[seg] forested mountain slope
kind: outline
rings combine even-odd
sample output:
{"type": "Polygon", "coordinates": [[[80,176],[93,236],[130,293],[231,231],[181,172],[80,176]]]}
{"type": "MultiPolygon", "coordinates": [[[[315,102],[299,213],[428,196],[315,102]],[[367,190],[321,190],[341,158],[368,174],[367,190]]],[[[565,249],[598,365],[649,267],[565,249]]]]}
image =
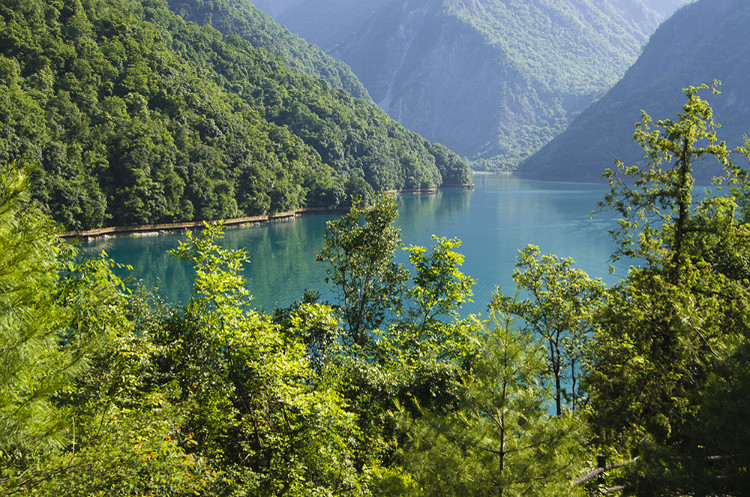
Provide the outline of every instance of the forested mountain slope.
{"type": "Polygon", "coordinates": [[[615,158],[629,164],[646,162],[640,147],[632,141],[634,123],[640,120],[642,108],[656,120],[675,115],[680,109],[679,89],[721,79],[720,94],[705,97],[713,107],[716,121],[722,125],[720,134],[730,147],[741,145],[744,136],[750,134],[750,16],[750,4],[745,0],[701,0],[683,8],[659,28],[636,63],[617,84],[600,100],[585,110],[564,132],[522,164],[519,173],[524,176],[568,180],[600,180],[604,169],[612,166],[615,158]]]}
{"type": "Polygon", "coordinates": [[[393,118],[430,139],[441,142],[472,161],[475,167],[511,169],[564,128],[573,117],[612,86],[635,60],[641,48],[660,21],[685,1],[677,0],[650,2],[643,0],[567,0],[555,2],[510,0],[427,0],[348,2],[341,0],[256,0],[254,4],[270,13],[280,23],[350,65],[375,101],[393,118]]]}
{"type": "Polygon", "coordinates": [[[237,36],[224,36],[213,28],[189,23],[170,11],[166,0],[65,0],[57,2],[38,0],[8,0],[0,4],[0,160],[23,158],[38,165],[33,180],[34,195],[57,221],[69,228],[221,218],[286,210],[303,206],[333,206],[348,202],[349,195],[383,189],[412,188],[468,181],[468,168],[455,154],[401,127],[370,103],[321,81],[292,71],[274,57],[237,36]]]}
{"type": "Polygon", "coordinates": [[[200,0],[168,0],[169,7],[186,20],[212,26],[224,34],[235,34],[251,42],[253,46],[267,50],[273,55],[280,58],[292,69],[329,82],[335,88],[342,88],[358,98],[369,98],[367,91],[347,65],[330,57],[318,47],[307,43],[273,21],[271,17],[258,9],[246,0],[226,0],[219,2],[207,2],[200,0]]]}

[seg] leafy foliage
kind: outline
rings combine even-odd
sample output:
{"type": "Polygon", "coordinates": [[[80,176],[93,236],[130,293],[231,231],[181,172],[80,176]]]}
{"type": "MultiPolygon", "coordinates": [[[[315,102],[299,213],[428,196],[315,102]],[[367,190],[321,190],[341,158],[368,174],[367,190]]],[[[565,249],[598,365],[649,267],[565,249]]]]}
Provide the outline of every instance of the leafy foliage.
{"type": "Polygon", "coordinates": [[[247,40],[255,47],[264,49],[281,60],[293,70],[326,81],[334,88],[343,89],[355,97],[369,99],[367,91],[347,65],[330,57],[317,47],[307,43],[276,23],[268,16],[253,6],[249,1],[233,0],[222,2],[208,2],[196,0],[169,0],[170,8],[186,20],[210,25],[226,35],[235,34],[247,40]]]}
{"type": "Polygon", "coordinates": [[[51,396],[66,386],[70,377],[85,370],[88,356],[96,351],[120,324],[122,317],[117,309],[122,300],[118,279],[112,275],[110,262],[105,258],[75,263],[75,252],[55,239],[56,227],[49,219],[44,217],[28,198],[29,169],[16,162],[3,166],[0,172],[0,241],[3,248],[0,254],[0,295],[2,346],[0,412],[0,457],[4,464],[18,464],[23,468],[27,458],[37,451],[43,452],[63,446],[69,425],[66,412],[52,402],[51,396]]]}
{"type": "Polygon", "coordinates": [[[592,314],[601,302],[604,287],[600,280],[593,280],[582,270],[573,268],[573,261],[569,258],[561,260],[552,255],[541,255],[538,247],[530,245],[520,251],[513,277],[517,286],[516,296],[512,298],[497,293],[493,301],[499,310],[523,320],[522,330],[543,339],[549,377],[551,381],[557,416],[563,413],[563,405],[575,410],[581,401],[578,389],[579,378],[585,365],[583,359],[591,329],[592,314]]]}
{"type": "Polygon", "coordinates": [[[362,348],[372,337],[368,334],[384,321],[388,312],[396,310],[407,278],[406,269],[393,261],[396,250],[401,244],[400,231],[392,225],[398,214],[398,205],[392,196],[382,195],[376,202],[374,208],[370,209],[358,202],[340,219],[328,222],[325,234],[325,247],[317,256],[317,260],[329,264],[327,280],[337,291],[343,320],[347,326],[350,344],[362,348]]]}
{"type": "Polygon", "coordinates": [[[174,372],[183,399],[191,404],[185,429],[194,434],[197,452],[220,462],[233,476],[232,492],[242,491],[249,495],[355,495],[359,484],[352,462],[357,448],[351,444],[357,438],[356,427],[339,394],[327,383],[309,383],[311,373],[303,342],[294,334],[287,333],[265,315],[249,309],[249,301],[240,272],[244,253],[220,248],[216,243],[221,234],[221,225],[207,225],[201,235],[181,244],[174,254],[194,263],[196,271],[194,296],[182,315],[176,315],[165,325],[164,334],[156,341],[172,348],[164,366],[174,372]]]}
{"type": "Polygon", "coordinates": [[[540,381],[546,367],[543,347],[530,333],[512,328],[509,320],[503,319],[494,307],[491,311],[490,326],[480,338],[476,358],[469,369],[453,382],[452,387],[457,398],[456,407],[452,409],[438,408],[432,411],[420,409],[419,416],[410,421],[410,440],[405,449],[404,460],[427,496],[484,496],[569,495],[570,482],[582,461],[578,439],[583,435],[584,425],[569,412],[559,417],[550,416],[547,411],[549,392],[540,381]]]}
{"type": "Polygon", "coordinates": [[[422,247],[406,247],[413,273],[394,261],[396,250],[401,247],[400,232],[393,224],[398,214],[397,205],[392,197],[380,196],[370,210],[357,204],[340,220],[329,222],[325,233],[326,245],[317,257],[328,264],[329,283],[336,287],[337,300],[334,304],[345,325],[338,338],[341,348],[339,358],[333,357],[331,364],[340,371],[341,387],[358,418],[367,444],[362,448],[373,457],[372,471],[380,475],[377,479],[380,485],[390,478],[402,481],[391,468],[379,473],[380,465],[389,460],[398,444],[398,435],[391,412],[395,400],[416,399],[425,405],[441,405],[454,399],[447,384],[458,374],[473,350],[472,338],[479,330],[474,316],[460,317],[460,304],[470,299],[473,280],[459,271],[464,257],[452,250],[459,246],[459,241],[437,238],[430,252],[422,247]]]}
{"type": "Polygon", "coordinates": [[[0,370],[0,456],[5,464],[23,460],[36,450],[47,450],[62,443],[63,416],[51,404],[49,396],[64,384],[68,369],[80,368],[80,358],[73,351],[58,348],[59,333],[65,329],[65,309],[59,305],[55,290],[59,282],[57,266],[60,247],[52,237],[55,227],[28,203],[28,173],[15,162],[0,169],[0,188],[0,238],[3,249],[0,255],[0,301],[2,344],[0,370]]]}
{"type": "MultiPolygon", "coordinates": [[[[592,371],[585,381],[592,408],[592,422],[600,442],[610,447],[642,454],[643,466],[638,469],[639,485],[647,492],[660,488],[679,494],[688,490],[705,488],[704,476],[689,461],[703,460],[707,456],[694,453],[696,445],[723,450],[712,443],[714,436],[699,427],[708,418],[716,420],[704,407],[709,385],[728,373],[724,364],[745,347],[748,338],[747,317],[750,310],[746,275],[733,261],[742,261],[747,250],[748,226],[738,218],[735,198],[708,192],[697,204],[693,202],[693,160],[704,155],[715,157],[726,170],[725,179],[733,179],[735,171],[723,142],[717,143],[710,106],[696,94],[703,87],[685,89],[686,101],[678,121],[660,120],[656,129],[650,129],[651,119],[646,114],[636,129],[636,137],[652,161],[647,168],[621,166],[619,173],[609,172],[611,192],[604,200],[621,213],[620,228],[613,233],[620,246],[617,256],[633,257],[641,266],[631,268],[628,278],[613,288],[599,312],[592,352],[592,371]],[[662,161],[675,161],[663,171],[657,167],[662,161]],[[624,182],[623,172],[634,181],[624,182]]],[[[730,409],[737,400],[724,399],[730,409]]]]}
{"type": "MultiPolygon", "coordinates": [[[[55,236],[56,228],[28,199],[28,170],[15,163],[3,167],[1,178],[0,234],[2,250],[0,297],[3,317],[2,390],[0,406],[0,488],[5,495],[75,495],[112,492],[122,495],[139,495],[151,491],[167,491],[176,495],[192,494],[204,486],[188,472],[202,473],[200,461],[187,457],[171,438],[175,422],[179,419],[174,410],[152,397],[149,402],[139,402],[132,398],[128,407],[120,403],[122,389],[142,386],[136,382],[128,382],[125,375],[105,377],[125,364],[124,336],[131,330],[125,311],[126,296],[122,292],[121,282],[112,273],[112,263],[105,257],[77,262],[75,250],[62,244],[55,236]]],[[[135,373],[132,366],[119,372],[135,373]]]]}
{"type": "MultiPolygon", "coordinates": [[[[489,308],[489,322],[460,314],[461,305],[471,299],[472,278],[461,272],[460,240],[435,237],[432,248],[402,247],[394,198],[379,195],[370,209],[356,201],[348,214],[328,224],[321,260],[329,264],[329,280],[337,289],[333,303],[321,303],[314,292],[272,315],[255,310],[241,270],[249,255],[221,247],[222,225],[207,223],[200,234],[189,234],[172,254],[192,263],[196,275],[193,295],[187,306],[170,307],[144,291],[126,292],[106,256],[85,260],[55,237],[56,228],[29,197],[30,171],[13,161],[0,170],[0,425],[0,491],[8,495],[197,495],[280,496],[573,495],[622,489],[634,495],[747,495],[750,428],[747,421],[750,302],[748,276],[747,171],[733,163],[733,154],[716,137],[711,107],[698,95],[705,87],[685,89],[686,102],[678,119],[654,122],[645,114],[635,133],[652,162],[609,173],[611,190],[603,202],[623,215],[615,234],[619,252],[637,263],[623,280],[607,289],[565,260],[528,246],[518,253],[516,299],[497,294],[489,308]],[[717,158],[730,189],[715,188],[695,202],[693,161],[702,155],[717,158]],[[618,463],[587,473],[595,450],[618,463]],[[569,381],[574,394],[579,374],[587,397],[566,396],[569,381]],[[408,252],[409,266],[394,262],[399,248],[408,252]],[[588,478],[617,466],[619,473],[588,478]]],[[[748,147],[735,151],[744,159],[748,147]]]]}

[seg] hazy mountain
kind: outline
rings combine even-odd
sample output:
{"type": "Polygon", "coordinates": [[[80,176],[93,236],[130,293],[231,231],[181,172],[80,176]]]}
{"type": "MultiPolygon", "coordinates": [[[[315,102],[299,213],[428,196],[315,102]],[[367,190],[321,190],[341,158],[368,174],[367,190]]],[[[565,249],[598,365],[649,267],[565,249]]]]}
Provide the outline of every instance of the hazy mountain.
{"type": "Polygon", "coordinates": [[[657,25],[686,0],[561,0],[554,2],[537,0],[373,0],[366,2],[347,0],[255,0],[255,5],[272,15],[281,24],[350,65],[377,104],[399,122],[475,161],[476,166],[511,168],[566,127],[574,116],[613,85],[633,62],[657,25]]]}
{"type": "Polygon", "coordinates": [[[612,166],[615,158],[627,163],[643,162],[643,151],[632,140],[635,122],[640,120],[642,109],[655,119],[675,119],[684,101],[682,88],[713,82],[714,78],[722,81],[719,96],[705,91],[702,96],[710,102],[714,110],[715,120],[722,124],[718,137],[733,147],[741,144],[743,136],[750,135],[750,3],[745,0],[700,0],[681,9],[655,32],[639,59],[620,81],[605,96],[581,113],[564,132],[521,165],[519,175],[558,179],[600,179],[604,169],[612,166]]]}

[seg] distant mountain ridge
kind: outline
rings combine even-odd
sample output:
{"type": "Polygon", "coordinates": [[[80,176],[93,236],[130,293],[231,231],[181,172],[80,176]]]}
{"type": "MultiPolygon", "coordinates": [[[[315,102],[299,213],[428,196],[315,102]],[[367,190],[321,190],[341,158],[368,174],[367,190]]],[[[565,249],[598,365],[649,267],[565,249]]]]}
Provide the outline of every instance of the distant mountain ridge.
{"type": "Polygon", "coordinates": [[[429,139],[445,144],[469,160],[478,168],[511,169],[565,128],[574,116],[613,85],[636,58],[642,46],[659,23],[687,0],[648,1],[644,0],[561,0],[556,2],[509,0],[373,0],[365,3],[342,0],[256,0],[252,3],[274,16],[278,22],[351,66],[372,97],[390,116],[429,139]]]}
{"type": "Polygon", "coordinates": [[[655,119],[675,119],[684,101],[681,88],[722,80],[719,96],[706,92],[702,95],[713,107],[715,120],[721,124],[717,135],[731,147],[742,145],[743,136],[750,135],[750,3],[745,0],[700,0],[682,8],[654,33],[639,59],[609,92],[579,115],[564,132],[523,163],[516,173],[528,177],[567,180],[600,180],[604,169],[612,166],[615,158],[629,164],[644,163],[642,149],[632,141],[635,122],[640,121],[642,109],[655,119]]]}

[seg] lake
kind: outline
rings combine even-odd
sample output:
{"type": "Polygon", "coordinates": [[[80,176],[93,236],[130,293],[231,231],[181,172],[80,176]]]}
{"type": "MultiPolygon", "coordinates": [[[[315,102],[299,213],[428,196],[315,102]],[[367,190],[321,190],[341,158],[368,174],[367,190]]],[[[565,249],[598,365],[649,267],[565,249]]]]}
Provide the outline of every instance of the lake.
{"type": "MultiPolygon", "coordinates": [[[[465,307],[466,312],[483,313],[498,285],[509,295],[514,289],[512,274],[518,250],[530,243],[538,245],[543,253],[554,253],[561,257],[572,257],[578,267],[610,284],[625,274],[608,275],[609,257],[615,247],[607,231],[614,227],[614,214],[610,212],[592,214],[606,191],[605,185],[547,182],[525,180],[506,175],[482,175],[474,175],[475,190],[449,188],[430,194],[405,194],[400,196],[401,206],[398,223],[405,245],[431,245],[431,235],[460,238],[464,243],[459,250],[466,256],[463,271],[477,280],[474,290],[474,302],[465,307]]],[[[322,248],[325,224],[333,215],[305,215],[292,221],[276,222],[254,227],[227,230],[223,243],[227,248],[245,248],[251,257],[245,273],[256,307],[270,311],[275,307],[288,305],[302,296],[305,289],[316,290],[325,296],[330,294],[325,283],[325,264],[315,262],[315,253],[322,248]]],[[[167,301],[184,303],[189,299],[192,283],[191,266],[168,255],[167,251],[177,246],[183,235],[162,235],[147,237],[119,237],[83,244],[87,254],[104,250],[116,261],[133,267],[133,271],[119,273],[142,281],[147,288],[158,287],[158,293],[167,301]]],[[[406,253],[399,254],[399,260],[407,262],[406,253]]]]}

